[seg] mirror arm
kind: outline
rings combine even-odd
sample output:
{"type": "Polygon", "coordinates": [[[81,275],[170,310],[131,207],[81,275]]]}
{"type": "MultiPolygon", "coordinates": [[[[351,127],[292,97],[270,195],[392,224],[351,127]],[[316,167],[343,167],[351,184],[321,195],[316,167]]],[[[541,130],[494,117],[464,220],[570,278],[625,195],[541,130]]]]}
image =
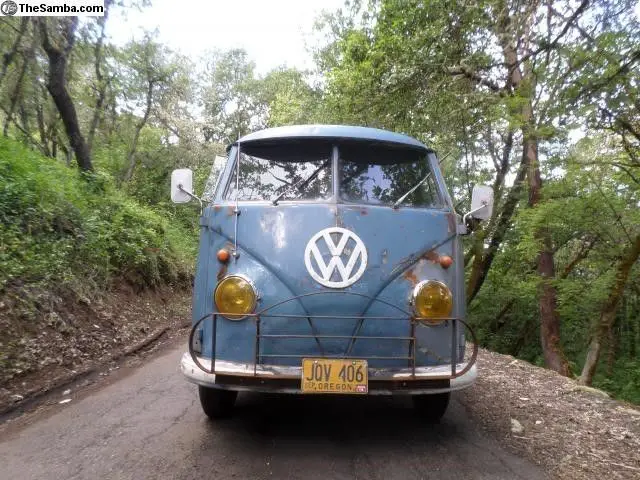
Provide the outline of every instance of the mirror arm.
{"type": "Polygon", "coordinates": [[[200,212],[202,215],[203,209],[203,203],[202,199],[190,192],[185,189],[184,189],[182,184],[178,184],[178,189],[189,196],[190,197],[198,201],[200,205],[200,212]]]}
{"type": "Polygon", "coordinates": [[[481,206],[466,213],[463,217],[462,221],[463,225],[466,225],[467,219],[469,216],[487,207],[487,202],[483,202],[482,206],[481,206]]]}

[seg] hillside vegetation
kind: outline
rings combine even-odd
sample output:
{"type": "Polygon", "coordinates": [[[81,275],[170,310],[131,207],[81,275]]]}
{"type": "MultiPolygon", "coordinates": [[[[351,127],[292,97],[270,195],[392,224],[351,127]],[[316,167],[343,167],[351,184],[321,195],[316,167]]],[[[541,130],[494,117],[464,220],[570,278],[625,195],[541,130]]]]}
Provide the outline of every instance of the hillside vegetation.
{"type": "Polygon", "coordinates": [[[35,285],[45,288],[68,288],[82,295],[90,295],[108,286],[110,281],[126,281],[141,287],[154,287],[162,283],[173,284],[184,283],[190,273],[194,250],[193,234],[169,222],[165,212],[161,215],[114,188],[107,176],[96,174],[89,182],[77,171],[27,149],[14,141],[0,138],[0,176],[4,179],[0,188],[0,216],[3,228],[0,232],[1,256],[0,288],[4,291],[20,286],[35,285]]]}
{"type": "Polygon", "coordinates": [[[57,309],[51,298],[62,297],[66,303],[89,302],[123,282],[137,290],[167,286],[188,286],[194,260],[195,234],[183,225],[175,225],[166,211],[161,213],[144,206],[115,188],[108,176],[99,174],[84,174],[34,152],[12,140],[0,138],[0,280],[0,370],[4,379],[17,372],[24,373],[24,365],[16,360],[22,356],[21,347],[28,338],[47,328],[46,316],[57,309]]]}

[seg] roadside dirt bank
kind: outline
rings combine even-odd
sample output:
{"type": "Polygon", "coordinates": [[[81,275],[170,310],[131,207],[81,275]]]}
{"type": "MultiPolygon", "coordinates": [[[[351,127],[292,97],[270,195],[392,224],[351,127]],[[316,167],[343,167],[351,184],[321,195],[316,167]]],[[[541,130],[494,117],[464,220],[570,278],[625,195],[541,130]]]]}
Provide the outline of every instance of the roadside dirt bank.
{"type": "Polygon", "coordinates": [[[479,357],[479,379],[474,387],[460,394],[461,401],[482,426],[496,436],[499,441],[514,451],[526,456],[546,468],[554,478],[576,480],[601,478],[614,479],[640,479],[640,409],[636,406],[609,398],[605,392],[580,386],[573,380],[506,355],[499,354],[481,349],[479,357]]]}
{"type": "Polygon", "coordinates": [[[27,318],[16,315],[5,300],[0,309],[0,349],[4,349],[3,364],[0,373],[0,415],[16,409],[22,409],[33,399],[77,379],[95,374],[105,376],[104,369],[117,368],[112,363],[120,358],[134,353],[162,339],[167,339],[190,323],[191,312],[190,308],[191,294],[183,290],[174,290],[167,287],[158,290],[137,292],[124,284],[96,301],[72,301],[48,293],[46,313],[27,318]]]}

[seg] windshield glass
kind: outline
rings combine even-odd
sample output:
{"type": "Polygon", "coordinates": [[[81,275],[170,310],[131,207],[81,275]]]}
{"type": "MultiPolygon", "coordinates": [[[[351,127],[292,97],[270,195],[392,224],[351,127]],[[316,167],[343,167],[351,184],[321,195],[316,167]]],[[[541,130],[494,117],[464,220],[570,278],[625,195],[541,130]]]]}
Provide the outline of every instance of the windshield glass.
{"type": "Polygon", "coordinates": [[[326,155],[308,154],[301,150],[292,158],[290,150],[286,156],[272,155],[254,155],[247,153],[240,153],[240,168],[239,189],[236,189],[236,178],[235,169],[230,178],[225,198],[230,199],[243,201],[262,200],[272,201],[276,198],[280,201],[293,200],[319,200],[331,197],[331,150],[327,148],[326,155]]]}
{"type": "Polygon", "coordinates": [[[426,155],[419,155],[403,156],[401,151],[391,155],[387,151],[378,156],[376,150],[370,150],[366,152],[360,152],[356,150],[346,151],[341,150],[340,155],[341,159],[339,175],[340,181],[340,194],[342,199],[349,202],[384,205],[392,205],[413,189],[400,203],[400,206],[440,207],[442,204],[426,155]]]}

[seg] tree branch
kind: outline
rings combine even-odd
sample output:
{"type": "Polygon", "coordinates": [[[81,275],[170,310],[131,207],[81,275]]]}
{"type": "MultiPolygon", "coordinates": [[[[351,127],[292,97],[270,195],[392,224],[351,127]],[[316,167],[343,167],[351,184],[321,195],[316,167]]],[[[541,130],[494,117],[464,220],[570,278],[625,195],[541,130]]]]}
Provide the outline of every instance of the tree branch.
{"type": "Polygon", "coordinates": [[[447,67],[446,72],[454,76],[462,76],[471,80],[472,80],[478,84],[486,87],[495,92],[500,93],[504,93],[504,88],[492,81],[483,77],[477,73],[467,67],[461,65],[456,67],[447,67]]]}
{"type": "Polygon", "coordinates": [[[514,67],[519,65],[524,62],[544,51],[553,49],[557,46],[559,42],[568,32],[572,25],[584,11],[587,7],[589,3],[589,0],[583,0],[571,16],[567,19],[564,27],[554,40],[549,43],[545,43],[535,50],[522,57],[514,67]]]}
{"type": "Polygon", "coordinates": [[[589,253],[598,241],[599,239],[598,237],[594,237],[589,241],[585,244],[583,243],[580,249],[574,258],[567,264],[563,270],[558,276],[559,279],[566,279],[568,276],[579,262],[586,258],[589,253]]]}

